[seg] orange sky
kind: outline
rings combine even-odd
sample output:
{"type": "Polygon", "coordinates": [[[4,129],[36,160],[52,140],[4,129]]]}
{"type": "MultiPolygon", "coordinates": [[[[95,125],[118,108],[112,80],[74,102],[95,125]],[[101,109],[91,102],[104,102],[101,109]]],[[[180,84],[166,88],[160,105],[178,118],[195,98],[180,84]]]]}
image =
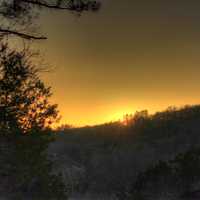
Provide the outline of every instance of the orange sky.
{"type": "Polygon", "coordinates": [[[83,125],[91,125],[119,119],[123,114],[135,112],[137,110],[147,109],[151,112],[164,109],[172,105],[180,106],[186,104],[195,104],[200,103],[200,36],[200,3],[197,1],[183,1],[176,0],[163,2],[155,0],[149,1],[136,1],[128,0],[124,1],[116,0],[106,0],[100,12],[96,13],[84,14],[80,18],[70,13],[44,12],[41,18],[41,32],[47,34],[48,40],[35,43],[34,45],[40,48],[44,58],[54,69],[51,73],[43,75],[44,80],[51,86],[54,94],[52,101],[58,103],[60,112],[62,116],[61,123],[73,124],[78,126],[83,125]]]}

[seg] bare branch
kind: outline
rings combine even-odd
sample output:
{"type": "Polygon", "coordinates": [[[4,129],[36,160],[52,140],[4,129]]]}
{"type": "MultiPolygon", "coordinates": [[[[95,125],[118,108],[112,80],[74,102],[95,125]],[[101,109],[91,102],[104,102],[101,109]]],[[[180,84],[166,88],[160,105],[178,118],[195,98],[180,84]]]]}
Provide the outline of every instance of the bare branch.
{"type": "Polygon", "coordinates": [[[85,2],[81,0],[78,1],[78,3],[74,3],[74,0],[69,1],[67,5],[65,6],[61,5],[61,2],[59,0],[54,4],[52,4],[38,0],[21,0],[22,2],[27,3],[34,5],[48,8],[53,9],[65,10],[69,10],[74,11],[81,12],[85,10],[92,10],[94,11],[99,9],[101,4],[95,1],[87,1],[85,2]]]}
{"type": "Polygon", "coordinates": [[[33,8],[33,7],[54,9],[55,10],[64,10],[73,11],[79,14],[85,11],[95,11],[99,9],[100,8],[100,4],[98,1],[94,0],[14,0],[10,1],[3,1],[0,5],[0,15],[1,15],[3,19],[7,19],[9,21],[7,22],[1,22],[0,29],[0,39],[4,37],[4,36],[13,35],[29,40],[37,40],[48,39],[44,36],[38,36],[31,33],[30,34],[22,31],[21,32],[19,27],[18,29],[17,27],[31,24],[35,17],[34,16],[32,12],[33,8]],[[9,22],[15,22],[17,23],[16,27],[14,24],[15,29],[13,28],[4,28],[8,23],[9,22]]]}
{"type": "Polygon", "coordinates": [[[53,9],[58,9],[63,10],[61,9],[66,10],[71,10],[71,8],[69,7],[62,7],[56,4],[57,5],[53,5],[39,1],[29,0],[21,0],[25,3],[27,3],[32,4],[38,6],[40,6],[53,9]]]}
{"type": "Polygon", "coordinates": [[[12,30],[0,28],[0,33],[2,33],[4,35],[15,35],[28,40],[42,40],[47,39],[47,37],[41,36],[36,36],[20,32],[12,30]]]}

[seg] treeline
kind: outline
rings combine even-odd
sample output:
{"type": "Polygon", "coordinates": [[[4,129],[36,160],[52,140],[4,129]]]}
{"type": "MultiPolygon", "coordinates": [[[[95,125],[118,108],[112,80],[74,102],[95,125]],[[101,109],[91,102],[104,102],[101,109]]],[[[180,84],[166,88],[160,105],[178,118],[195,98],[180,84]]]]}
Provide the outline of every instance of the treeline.
{"type": "Polygon", "coordinates": [[[174,198],[182,197],[193,192],[198,190],[199,172],[200,164],[199,166],[200,128],[200,105],[188,106],[178,109],[172,107],[163,112],[159,112],[153,115],[148,115],[147,111],[138,112],[133,116],[128,118],[128,122],[125,127],[121,122],[110,123],[92,127],[74,128],[67,127],[65,130],[60,130],[55,143],[53,143],[49,149],[50,154],[54,153],[58,163],[61,163],[63,173],[70,169],[72,174],[65,176],[65,180],[68,180],[69,185],[74,185],[71,188],[72,193],[80,192],[81,194],[90,193],[115,195],[114,199],[158,199],[166,195],[166,199],[170,195],[174,198]],[[154,189],[158,189],[157,193],[154,189]],[[174,181],[175,176],[177,181],[174,181]]]}

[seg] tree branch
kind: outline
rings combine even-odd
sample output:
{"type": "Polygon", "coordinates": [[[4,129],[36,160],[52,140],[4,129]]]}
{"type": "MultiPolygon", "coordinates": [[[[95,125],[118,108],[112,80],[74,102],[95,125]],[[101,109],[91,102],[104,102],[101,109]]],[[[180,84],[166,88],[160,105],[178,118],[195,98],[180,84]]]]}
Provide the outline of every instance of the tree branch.
{"type": "Polygon", "coordinates": [[[36,36],[20,32],[13,30],[6,29],[0,28],[0,33],[4,34],[5,35],[15,35],[28,40],[42,40],[47,39],[47,37],[41,36],[36,36]]]}
{"type": "Polygon", "coordinates": [[[29,0],[22,0],[22,2],[32,4],[38,6],[40,6],[53,9],[58,9],[63,10],[61,9],[66,10],[71,10],[71,8],[69,7],[63,7],[56,5],[50,5],[50,4],[39,1],[29,0]]]}
{"type": "Polygon", "coordinates": [[[40,6],[52,9],[67,10],[76,11],[80,12],[86,10],[90,10],[88,9],[94,10],[94,11],[99,9],[100,5],[100,4],[95,1],[89,1],[85,3],[84,2],[80,0],[80,2],[76,5],[77,4],[73,3],[73,0],[71,1],[71,5],[66,6],[62,6],[58,3],[54,5],[53,4],[49,4],[45,2],[42,2],[38,0],[21,0],[22,2],[32,4],[38,6],[40,6]]]}
{"type": "MultiPolygon", "coordinates": [[[[26,17],[26,14],[31,14],[31,6],[35,6],[40,7],[53,9],[64,10],[74,11],[75,12],[80,13],[84,11],[95,11],[99,9],[101,4],[98,1],[94,0],[55,0],[51,2],[52,1],[44,0],[14,0],[12,3],[3,5],[0,4],[0,9],[2,5],[6,7],[0,11],[0,15],[1,15],[6,18],[13,20],[17,19],[17,17],[22,18],[22,19],[26,17]]],[[[22,32],[19,30],[15,29],[15,30],[7,28],[2,28],[5,27],[0,25],[0,39],[4,36],[10,35],[14,35],[28,40],[39,40],[48,39],[44,36],[38,36],[31,33],[32,34],[22,32]]]]}

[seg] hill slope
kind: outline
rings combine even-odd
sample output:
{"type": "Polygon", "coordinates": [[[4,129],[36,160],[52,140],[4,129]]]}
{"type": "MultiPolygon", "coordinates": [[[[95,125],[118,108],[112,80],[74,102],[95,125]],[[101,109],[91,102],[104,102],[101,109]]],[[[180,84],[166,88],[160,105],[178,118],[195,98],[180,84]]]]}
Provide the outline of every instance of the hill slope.
{"type": "Polygon", "coordinates": [[[123,195],[128,191],[139,173],[146,170],[150,166],[160,160],[166,161],[174,158],[177,154],[186,152],[192,148],[200,147],[200,105],[189,106],[179,109],[171,108],[163,112],[160,112],[153,115],[148,115],[146,111],[138,112],[131,118],[126,127],[118,122],[105,124],[98,126],[69,129],[64,130],[57,136],[57,140],[49,147],[49,155],[54,155],[54,159],[58,170],[60,170],[65,174],[66,182],[69,183],[72,193],[81,192],[86,193],[86,192],[102,194],[115,194],[123,199],[123,195]]]}

